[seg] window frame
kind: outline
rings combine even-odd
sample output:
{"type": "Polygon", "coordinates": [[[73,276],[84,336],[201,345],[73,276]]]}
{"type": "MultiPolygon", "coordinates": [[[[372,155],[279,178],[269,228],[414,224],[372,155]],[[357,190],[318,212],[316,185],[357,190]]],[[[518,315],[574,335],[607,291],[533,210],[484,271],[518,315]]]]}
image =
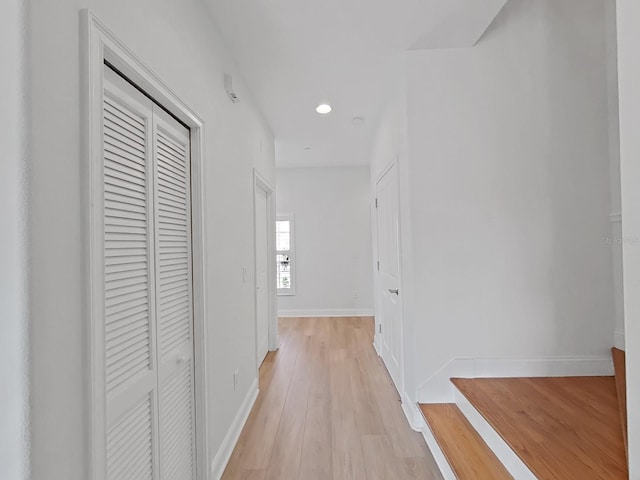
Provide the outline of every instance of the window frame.
{"type": "MultiPolygon", "coordinates": [[[[292,296],[296,295],[297,286],[296,269],[295,226],[295,216],[291,213],[286,214],[276,214],[276,222],[281,221],[289,221],[289,239],[290,241],[289,250],[277,250],[277,239],[276,242],[276,290],[278,296],[292,296]],[[279,288],[277,275],[279,267],[277,263],[277,257],[282,254],[288,254],[290,258],[290,288],[279,288]]],[[[277,222],[276,224],[276,236],[277,234],[277,222]]]]}

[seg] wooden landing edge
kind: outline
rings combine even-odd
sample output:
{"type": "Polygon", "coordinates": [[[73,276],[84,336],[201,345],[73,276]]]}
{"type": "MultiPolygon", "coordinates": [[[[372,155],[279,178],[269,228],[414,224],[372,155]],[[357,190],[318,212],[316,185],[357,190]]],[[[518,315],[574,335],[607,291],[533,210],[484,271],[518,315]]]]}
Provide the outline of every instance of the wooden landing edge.
{"type": "Polygon", "coordinates": [[[494,480],[513,479],[505,467],[487,445],[456,404],[419,404],[420,410],[432,434],[456,478],[460,480],[475,480],[481,478],[490,478],[494,480]]]}
{"type": "Polygon", "coordinates": [[[612,350],[612,354],[615,372],[615,380],[622,428],[623,432],[623,437],[625,449],[628,463],[628,444],[627,421],[627,407],[626,384],[626,355],[624,351],[614,347],[612,350]]]}

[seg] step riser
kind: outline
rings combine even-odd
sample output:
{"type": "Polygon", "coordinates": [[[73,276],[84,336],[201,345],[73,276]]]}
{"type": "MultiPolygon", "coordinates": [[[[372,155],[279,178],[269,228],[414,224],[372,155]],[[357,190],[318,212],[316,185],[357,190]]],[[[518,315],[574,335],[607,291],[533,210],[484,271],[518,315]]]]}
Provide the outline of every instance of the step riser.
{"type": "Polygon", "coordinates": [[[514,478],[518,480],[537,480],[537,478],[522,461],[501,437],[481,415],[458,389],[454,387],[454,400],[456,404],[487,445],[514,478]]]}

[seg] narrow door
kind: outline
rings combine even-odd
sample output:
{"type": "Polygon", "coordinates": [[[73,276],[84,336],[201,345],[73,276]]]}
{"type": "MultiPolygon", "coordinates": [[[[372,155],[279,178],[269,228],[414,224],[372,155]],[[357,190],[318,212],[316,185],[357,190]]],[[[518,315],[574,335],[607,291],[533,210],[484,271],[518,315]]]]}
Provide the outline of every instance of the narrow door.
{"type": "Polygon", "coordinates": [[[106,479],[111,480],[126,478],[145,480],[159,480],[158,435],[158,397],[157,378],[158,372],[155,311],[155,245],[153,231],[153,155],[152,148],[153,126],[153,103],[110,69],[105,67],[103,115],[104,229],[104,257],[105,279],[104,346],[106,374],[106,479]]]}
{"type": "Polygon", "coordinates": [[[190,142],[189,131],[155,104],[153,115],[154,164],[154,187],[156,290],[158,365],[160,468],[162,480],[193,480],[195,476],[195,414],[192,270],[190,160],[190,142]]]}
{"type": "Polygon", "coordinates": [[[267,192],[260,188],[256,187],[255,206],[256,278],[256,324],[257,346],[257,361],[258,367],[262,363],[268,351],[269,309],[269,244],[268,240],[269,236],[269,218],[268,197],[267,192]]]}
{"type": "Polygon", "coordinates": [[[402,377],[402,327],[399,280],[399,205],[397,167],[395,163],[376,184],[378,255],[378,303],[380,308],[379,315],[379,329],[381,356],[399,392],[403,392],[402,377]]]}

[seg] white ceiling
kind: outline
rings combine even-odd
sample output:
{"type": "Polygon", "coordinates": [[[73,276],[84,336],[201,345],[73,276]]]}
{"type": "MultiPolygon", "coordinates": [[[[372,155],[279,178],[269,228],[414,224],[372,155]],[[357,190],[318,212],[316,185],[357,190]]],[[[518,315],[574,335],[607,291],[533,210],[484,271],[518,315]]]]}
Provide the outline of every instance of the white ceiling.
{"type": "Polygon", "coordinates": [[[507,0],[281,0],[205,0],[240,67],[252,92],[274,131],[278,166],[339,166],[368,164],[377,113],[400,71],[398,53],[413,49],[472,46],[480,37],[507,0]],[[327,116],[319,116],[314,109],[320,103],[330,103],[335,110],[327,116]],[[365,117],[364,126],[356,127],[351,122],[354,116],[365,117]]]}

